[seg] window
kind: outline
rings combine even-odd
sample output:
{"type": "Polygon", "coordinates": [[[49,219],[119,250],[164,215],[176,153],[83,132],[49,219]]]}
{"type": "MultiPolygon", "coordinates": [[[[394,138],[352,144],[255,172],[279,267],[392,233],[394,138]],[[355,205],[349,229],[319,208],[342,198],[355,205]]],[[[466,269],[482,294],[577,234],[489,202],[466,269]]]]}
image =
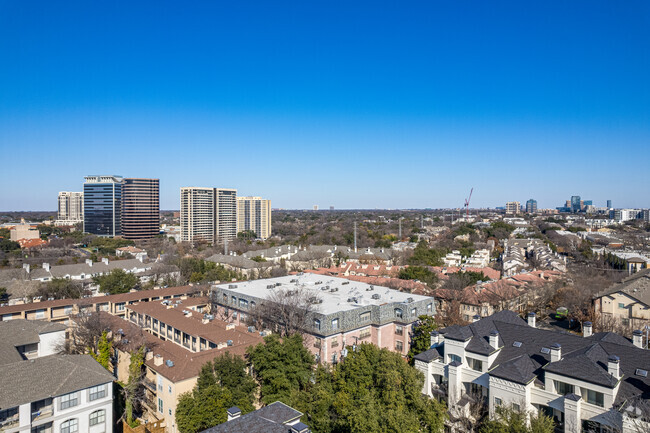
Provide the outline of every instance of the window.
{"type": "Polygon", "coordinates": [[[158,375],[157,377],[158,383],[158,390],[162,392],[163,390],[163,383],[162,376],[158,375]]]}
{"type": "Polygon", "coordinates": [[[90,416],[90,420],[89,422],[90,426],[101,424],[105,422],[105,410],[98,410],[96,411],[91,413],[90,416]]]}
{"type": "Polygon", "coordinates": [[[105,397],[106,395],[105,385],[98,385],[100,386],[91,387],[89,391],[89,400],[92,401],[101,398],[105,397]]]}
{"type": "Polygon", "coordinates": [[[398,335],[403,335],[403,326],[397,325],[396,324],[395,330],[395,334],[398,335]]]}
{"type": "Polygon", "coordinates": [[[40,309],[35,312],[35,318],[37,319],[41,319],[45,318],[45,311],[44,309],[40,309]]]}
{"type": "Polygon", "coordinates": [[[554,381],[555,389],[557,394],[564,395],[571,393],[574,393],[574,387],[573,385],[558,381],[554,381]]]}
{"type": "Polygon", "coordinates": [[[648,371],[643,369],[636,369],[635,374],[636,375],[643,377],[647,377],[648,373],[648,371]]]}
{"type": "Polygon", "coordinates": [[[339,338],[335,337],[331,340],[331,347],[336,347],[340,344],[338,344],[338,339],[339,338]]]}
{"type": "Polygon", "coordinates": [[[168,409],[169,416],[173,415],[172,414],[172,410],[170,409],[168,409]]]}
{"type": "Polygon", "coordinates": [[[369,311],[361,313],[359,317],[361,322],[365,322],[370,320],[370,317],[371,313],[372,312],[369,311]]]}
{"type": "Polygon", "coordinates": [[[169,394],[172,394],[172,388],[170,384],[168,387],[168,390],[169,394]]]}
{"type": "Polygon", "coordinates": [[[448,357],[450,363],[453,362],[457,362],[461,363],[462,361],[461,357],[457,355],[451,354],[449,354],[448,357]]]}
{"type": "Polygon", "coordinates": [[[359,339],[363,339],[367,338],[371,336],[371,331],[369,328],[365,328],[367,329],[362,330],[359,335],[359,339]]]}
{"type": "Polygon", "coordinates": [[[321,343],[322,345],[321,341],[323,341],[319,338],[315,338],[314,343],[313,347],[314,346],[316,348],[321,348],[321,343]]]}
{"type": "Polygon", "coordinates": [[[248,308],[248,301],[244,299],[240,298],[239,302],[239,306],[243,308],[248,308]]]}
{"type": "Polygon", "coordinates": [[[62,423],[60,428],[60,432],[63,433],[74,433],[78,432],[78,420],[76,419],[71,419],[62,423]]]}
{"type": "Polygon", "coordinates": [[[394,310],[395,316],[395,317],[400,318],[404,317],[403,316],[403,313],[401,309],[397,308],[394,310]]]}
{"type": "Polygon", "coordinates": [[[549,354],[550,352],[550,348],[545,347],[541,347],[543,348],[539,351],[543,354],[549,354]]]}
{"type": "Polygon", "coordinates": [[[163,400],[160,398],[158,398],[158,412],[163,413],[164,413],[163,406],[163,400]]]}
{"type": "Polygon", "coordinates": [[[395,347],[398,352],[402,352],[403,350],[403,342],[399,340],[396,341],[396,345],[395,347]]]}
{"type": "Polygon", "coordinates": [[[50,423],[43,424],[35,427],[32,427],[31,432],[32,433],[48,433],[52,432],[52,422],[48,422],[50,423]]]}
{"type": "Polygon", "coordinates": [[[411,316],[416,316],[417,314],[417,310],[416,308],[412,308],[411,311],[411,316]]]}
{"type": "Polygon", "coordinates": [[[581,388],[582,394],[582,398],[587,402],[604,408],[604,397],[603,393],[584,388],[581,388]]]}
{"type": "Polygon", "coordinates": [[[234,305],[237,305],[237,298],[234,296],[232,296],[231,299],[232,302],[230,302],[234,305]]]}
{"type": "Polygon", "coordinates": [[[66,315],[70,315],[72,312],[72,306],[65,306],[64,309],[64,314],[66,315]]]}
{"type": "Polygon", "coordinates": [[[321,328],[321,323],[319,319],[314,319],[313,324],[315,329],[320,330],[321,328]]]}
{"type": "Polygon", "coordinates": [[[515,412],[519,412],[521,409],[520,405],[516,403],[514,403],[512,404],[512,408],[515,412]]]}
{"type": "Polygon", "coordinates": [[[480,360],[468,357],[467,356],[467,360],[469,367],[473,370],[478,371],[482,371],[483,369],[483,362],[480,360]]]}
{"type": "Polygon", "coordinates": [[[624,309],[625,308],[625,304],[623,303],[618,303],[618,308],[624,309]]]}
{"type": "Polygon", "coordinates": [[[118,303],[117,305],[116,303],[116,307],[117,311],[124,311],[125,309],[125,303],[118,303]]]}
{"type": "Polygon", "coordinates": [[[496,398],[495,396],[494,401],[495,406],[501,406],[502,404],[502,399],[501,399],[497,397],[496,398]]]}
{"type": "Polygon", "coordinates": [[[72,407],[76,406],[78,403],[78,396],[77,392],[73,392],[73,393],[66,394],[60,397],[60,410],[63,410],[72,407]]]}
{"type": "Polygon", "coordinates": [[[332,319],[331,324],[332,331],[333,330],[337,330],[339,326],[339,320],[337,317],[336,319],[332,319]]]}

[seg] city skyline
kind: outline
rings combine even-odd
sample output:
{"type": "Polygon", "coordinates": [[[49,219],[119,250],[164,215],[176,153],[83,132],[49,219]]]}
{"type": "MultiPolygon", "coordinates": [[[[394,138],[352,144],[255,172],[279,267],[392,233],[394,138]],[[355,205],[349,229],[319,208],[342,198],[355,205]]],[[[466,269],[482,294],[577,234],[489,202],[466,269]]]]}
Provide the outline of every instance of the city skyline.
{"type": "Polygon", "coordinates": [[[91,173],[132,173],[160,180],[160,209],[179,209],[181,187],[215,185],[269,198],[277,208],[310,209],[317,203],[322,208],[458,208],[473,188],[472,208],[504,206],[507,201],[537,199],[539,208],[556,208],[571,194],[590,198],[598,208],[611,198],[617,208],[648,208],[648,199],[635,191],[648,185],[644,158],[635,155],[650,144],[650,55],[646,47],[650,41],[649,4],[638,0],[621,4],[582,1],[532,4],[505,1],[496,5],[418,4],[407,8],[388,3],[322,4],[198,4],[182,6],[160,3],[94,5],[81,2],[6,4],[0,17],[0,50],[5,66],[0,72],[0,149],[6,155],[22,154],[22,164],[8,162],[0,173],[0,211],[56,210],[58,191],[79,191],[82,177],[91,173]]]}

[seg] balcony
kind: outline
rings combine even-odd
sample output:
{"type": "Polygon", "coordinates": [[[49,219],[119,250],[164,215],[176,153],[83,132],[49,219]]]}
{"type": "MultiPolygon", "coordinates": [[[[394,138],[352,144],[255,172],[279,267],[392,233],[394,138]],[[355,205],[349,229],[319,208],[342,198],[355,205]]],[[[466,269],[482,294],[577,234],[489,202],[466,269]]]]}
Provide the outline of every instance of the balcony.
{"type": "Polygon", "coordinates": [[[0,432],[2,432],[15,427],[18,426],[19,422],[19,415],[17,412],[16,414],[10,417],[0,420],[0,432]]]}
{"type": "Polygon", "coordinates": [[[147,378],[144,378],[143,383],[144,386],[152,391],[153,391],[154,395],[156,393],[157,387],[155,383],[147,378]]]}
{"type": "Polygon", "coordinates": [[[31,415],[32,422],[46,418],[52,416],[53,412],[53,405],[48,405],[50,406],[45,406],[36,411],[33,411],[31,415]]]}

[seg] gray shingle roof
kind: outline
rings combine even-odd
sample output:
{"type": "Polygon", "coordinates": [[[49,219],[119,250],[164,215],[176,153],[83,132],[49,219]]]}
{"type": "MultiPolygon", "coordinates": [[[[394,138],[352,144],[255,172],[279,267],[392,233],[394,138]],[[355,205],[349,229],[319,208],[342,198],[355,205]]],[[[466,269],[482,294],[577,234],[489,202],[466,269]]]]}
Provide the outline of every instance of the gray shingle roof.
{"type": "Polygon", "coordinates": [[[6,321],[0,321],[0,366],[11,363],[24,360],[16,348],[19,346],[39,343],[40,339],[39,335],[59,331],[64,331],[68,328],[62,324],[43,321],[32,321],[21,319],[6,321]]]}
{"type": "Polygon", "coordinates": [[[620,282],[611,286],[605,290],[593,296],[597,298],[621,291],[647,305],[650,305],[650,269],[645,269],[631,275],[620,282]]]}
{"type": "Polygon", "coordinates": [[[302,413],[278,401],[253,412],[241,416],[233,420],[217,425],[201,432],[202,433],[288,433],[289,429],[287,423],[297,420],[302,416],[302,413]]]}
{"type": "Polygon", "coordinates": [[[215,254],[207,258],[206,260],[219,264],[226,264],[236,268],[249,269],[265,268],[273,266],[273,262],[257,262],[243,256],[235,256],[219,254],[215,254]]]}
{"type": "Polygon", "coordinates": [[[113,381],[113,376],[96,362],[90,355],[52,355],[27,361],[21,361],[4,365],[0,369],[0,410],[43,399],[57,396],[113,381]]]}

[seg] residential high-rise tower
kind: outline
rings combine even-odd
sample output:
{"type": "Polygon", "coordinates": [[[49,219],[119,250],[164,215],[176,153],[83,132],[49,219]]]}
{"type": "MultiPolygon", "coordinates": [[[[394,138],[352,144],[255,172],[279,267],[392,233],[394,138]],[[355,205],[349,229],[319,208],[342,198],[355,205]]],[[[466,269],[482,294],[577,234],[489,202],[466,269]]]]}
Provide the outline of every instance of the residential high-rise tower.
{"type": "Polygon", "coordinates": [[[145,239],[152,238],[159,234],[160,230],[159,187],[159,179],[125,178],[123,186],[122,236],[127,239],[145,239]]]}
{"type": "Polygon", "coordinates": [[[84,186],[84,232],[104,236],[118,236],[122,234],[121,230],[122,206],[122,189],[124,180],[121,176],[109,175],[97,175],[95,176],[86,176],[84,186]]]}
{"type": "Polygon", "coordinates": [[[58,207],[57,224],[67,224],[71,225],[83,222],[84,218],[84,196],[83,192],[70,192],[64,191],[58,193],[58,207]]]}
{"type": "Polygon", "coordinates": [[[512,201],[514,202],[507,202],[506,205],[506,214],[519,214],[521,207],[520,202],[516,201],[512,201]]]}
{"type": "Polygon", "coordinates": [[[237,232],[254,231],[258,238],[267,239],[271,234],[271,201],[257,197],[237,197],[237,232]]]}
{"type": "Polygon", "coordinates": [[[237,234],[237,201],[235,189],[188,187],[182,187],[181,192],[181,210],[180,214],[181,230],[181,241],[188,241],[203,240],[213,243],[221,243],[227,240],[235,239],[237,234]]]}

